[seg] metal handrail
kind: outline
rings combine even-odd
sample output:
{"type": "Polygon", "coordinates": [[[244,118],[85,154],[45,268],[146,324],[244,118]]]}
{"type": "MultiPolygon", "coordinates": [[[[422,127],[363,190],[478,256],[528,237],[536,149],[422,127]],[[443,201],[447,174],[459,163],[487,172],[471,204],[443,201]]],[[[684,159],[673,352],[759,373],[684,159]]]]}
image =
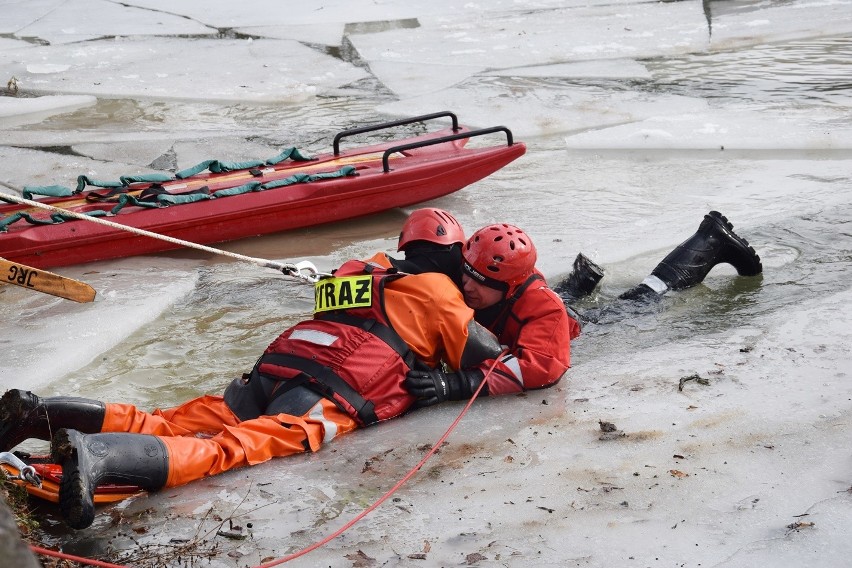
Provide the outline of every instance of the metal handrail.
{"type": "Polygon", "coordinates": [[[508,146],[513,146],[513,136],[510,130],[504,126],[497,126],[488,128],[470,131],[458,134],[450,135],[438,138],[406,144],[389,148],[384,152],[382,160],[384,173],[390,172],[389,163],[389,156],[393,153],[438,144],[455,140],[499,132],[505,132],[508,146]]]}
{"type": "Polygon", "coordinates": [[[403,119],[342,131],[335,136],[333,143],[333,152],[335,156],[339,156],[339,144],[341,139],[345,137],[379,130],[433,119],[443,117],[450,117],[452,120],[452,128],[455,133],[459,130],[458,120],[455,114],[449,111],[440,112],[403,119]]]}

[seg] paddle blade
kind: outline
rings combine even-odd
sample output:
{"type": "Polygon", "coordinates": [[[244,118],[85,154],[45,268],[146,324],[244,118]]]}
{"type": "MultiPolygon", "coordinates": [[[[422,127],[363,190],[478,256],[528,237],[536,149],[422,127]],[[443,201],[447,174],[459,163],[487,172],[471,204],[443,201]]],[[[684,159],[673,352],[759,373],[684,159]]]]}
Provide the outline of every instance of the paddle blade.
{"type": "Polygon", "coordinates": [[[86,283],[52,273],[9,261],[0,257],[0,282],[15,285],[77,302],[84,303],[92,302],[96,294],[95,290],[86,283]]]}

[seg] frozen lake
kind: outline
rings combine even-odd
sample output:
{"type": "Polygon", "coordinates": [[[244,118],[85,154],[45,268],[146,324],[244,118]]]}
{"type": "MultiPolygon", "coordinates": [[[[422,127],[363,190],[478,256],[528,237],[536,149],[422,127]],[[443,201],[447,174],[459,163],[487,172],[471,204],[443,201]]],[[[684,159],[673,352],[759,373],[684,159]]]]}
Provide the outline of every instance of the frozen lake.
{"type": "MultiPolygon", "coordinates": [[[[480,3],[447,0],[303,3],[253,2],[249,11],[223,1],[0,0],[0,87],[17,96],[0,97],[0,192],[31,185],[71,185],[80,173],[99,179],[190,167],[206,159],[240,160],[270,157],[289,145],[314,153],[329,151],[335,132],[375,122],[451,109],[468,127],[508,126],[528,153],[498,173],[432,204],[454,212],[468,232],[497,220],[518,224],[535,238],[542,272],[552,280],[565,273],[582,250],[608,271],[598,294],[581,307],[594,310],[641,280],[670,249],[690,235],[711,208],[723,212],[763,258],[763,277],[736,278],[731,267],[718,267],[700,287],[667,296],[657,308],[610,324],[589,324],[572,347],[573,367],[558,387],[521,396],[478,400],[444,447],[395,496],[340,537],[289,566],[512,566],[650,567],[847,566],[852,550],[852,386],[850,382],[852,210],[852,0],[765,0],[684,2],[515,0],[480,3]],[[613,422],[626,436],[601,441],[599,420],[613,422]]],[[[0,385],[165,408],[204,393],[220,393],[231,378],[245,372],[279,331],[311,313],[313,290],[271,271],[193,250],[57,269],[96,288],[97,302],[83,306],[10,286],[0,287],[0,385]]],[[[105,508],[88,531],[70,532],[48,511],[50,543],[83,555],[150,547],[164,559],[177,540],[200,538],[198,566],[244,567],[285,556],[324,538],[376,500],[413,466],[462,409],[450,403],[341,438],[316,454],[286,458],[105,508]],[[215,536],[216,520],[232,518],[251,536],[244,541],[215,536]]],[[[311,260],[323,270],[379,250],[392,252],[407,211],[393,210],[353,221],[221,245],[226,250],[283,261],[311,260]]]]}

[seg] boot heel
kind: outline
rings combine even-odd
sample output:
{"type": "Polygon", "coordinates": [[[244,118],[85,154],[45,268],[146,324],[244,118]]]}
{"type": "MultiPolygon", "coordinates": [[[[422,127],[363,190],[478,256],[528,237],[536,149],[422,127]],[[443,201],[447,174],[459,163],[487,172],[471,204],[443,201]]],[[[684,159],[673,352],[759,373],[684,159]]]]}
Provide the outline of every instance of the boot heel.
{"type": "Polygon", "coordinates": [[[91,525],[95,516],[94,493],[98,485],[105,483],[121,483],[138,486],[149,491],[162,488],[167,481],[169,462],[167,450],[164,443],[156,436],[126,433],[106,433],[84,434],[74,430],[62,429],[56,433],[52,442],[51,453],[55,460],[63,466],[63,472],[59,493],[60,509],[67,524],[74,529],[82,529],[91,525]]]}

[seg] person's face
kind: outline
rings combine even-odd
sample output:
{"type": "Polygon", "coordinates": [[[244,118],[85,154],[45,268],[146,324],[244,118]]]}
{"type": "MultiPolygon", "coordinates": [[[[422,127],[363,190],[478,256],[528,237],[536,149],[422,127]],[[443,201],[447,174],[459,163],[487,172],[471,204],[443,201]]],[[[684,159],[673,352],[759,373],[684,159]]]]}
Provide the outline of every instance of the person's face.
{"type": "Polygon", "coordinates": [[[504,292],[484,285],[465,274],[462,277],[463,293],[466,304],[471,308],[477,310],[489,307],[503,300],[504,292]]]}

